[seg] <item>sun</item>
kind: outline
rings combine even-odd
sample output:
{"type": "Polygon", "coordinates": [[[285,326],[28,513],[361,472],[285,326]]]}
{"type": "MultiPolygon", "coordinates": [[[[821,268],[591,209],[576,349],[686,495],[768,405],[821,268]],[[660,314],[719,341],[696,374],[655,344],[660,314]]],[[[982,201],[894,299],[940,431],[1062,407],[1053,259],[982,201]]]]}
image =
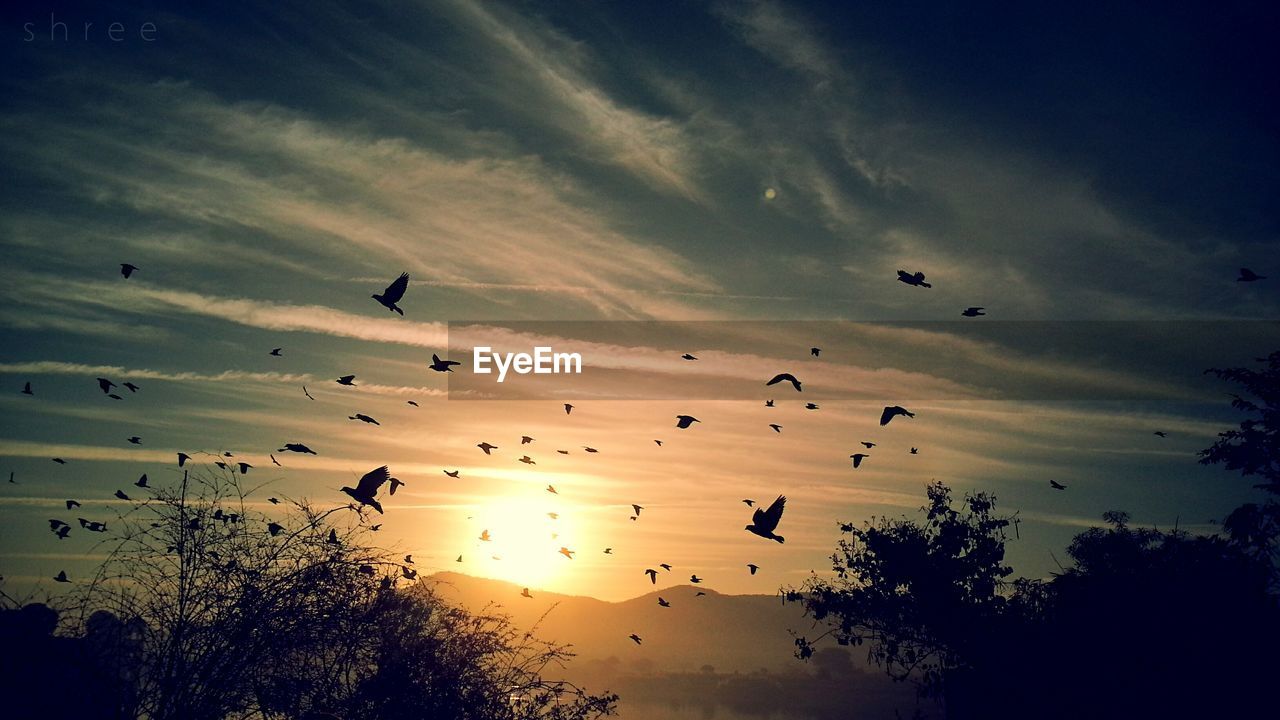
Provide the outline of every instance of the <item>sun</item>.
{"type": "Polygon", "coordinates": [[[478,554],[477,571],[486,576],[507,581],[526,587],[543,588],[555,584],[570,572],[575,561],[558,552],[562,546],[576,551],[580,524],[574,520],[575,513],[550,493],[524,492],[495,499],[477,509],[475,519],[483,530],[487,530],[490,539],[486,542],[476,539],[474,553],[478,554]]]}

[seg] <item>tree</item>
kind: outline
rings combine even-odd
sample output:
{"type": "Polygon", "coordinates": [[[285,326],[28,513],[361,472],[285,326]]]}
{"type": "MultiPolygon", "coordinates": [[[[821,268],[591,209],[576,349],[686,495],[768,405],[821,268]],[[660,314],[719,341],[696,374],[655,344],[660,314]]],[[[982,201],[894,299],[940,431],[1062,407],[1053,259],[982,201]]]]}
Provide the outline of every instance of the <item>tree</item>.
{"type": "Polygon", "coordinates": [[[517,632],[504,616],[450,607],[423,586],[404,587],[417,573],[368,543],[364,513],[348,505],[321,511],[304,501],[292,502],[283,516],[269,517],[258,511],[237,474],[226,472],[188,476],[175,488],[158,488],[121,520],[117,536],[107,541],[107,561],[76,603],[82,626],[97,627],[99,641],[115,636],[131,640],[110,645],[136,665],[129,708],[122,715],[153,719],[293,718],[328,712],[347,720],[366,718],[545,718],[552,720],[595,717],[612,712],[615,696],[593,696],[567,683],[545,680],[541,674],[572,655],[566,649],[517,632]]]}

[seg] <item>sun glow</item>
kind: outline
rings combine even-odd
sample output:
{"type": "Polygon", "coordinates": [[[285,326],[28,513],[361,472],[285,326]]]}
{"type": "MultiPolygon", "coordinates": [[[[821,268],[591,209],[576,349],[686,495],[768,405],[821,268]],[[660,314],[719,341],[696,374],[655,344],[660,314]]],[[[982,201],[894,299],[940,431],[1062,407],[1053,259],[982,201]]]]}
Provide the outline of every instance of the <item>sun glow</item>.
{"type": "Polygon", "coordinates": [[[536,492],[526,491],[496,499],[477,509],[473,519],[477,529],[471,543],[476,563],[471,567],[476,573],[530,587],[548,587],[567,576],[576,561],[558,552],[564,547],[577,552],[581,533],[581,523],[576,521],[574,510],[556,496],[541,489],[536,492]],[[479,539],[484,530],[488,533],[489,541],[479,539]]]}

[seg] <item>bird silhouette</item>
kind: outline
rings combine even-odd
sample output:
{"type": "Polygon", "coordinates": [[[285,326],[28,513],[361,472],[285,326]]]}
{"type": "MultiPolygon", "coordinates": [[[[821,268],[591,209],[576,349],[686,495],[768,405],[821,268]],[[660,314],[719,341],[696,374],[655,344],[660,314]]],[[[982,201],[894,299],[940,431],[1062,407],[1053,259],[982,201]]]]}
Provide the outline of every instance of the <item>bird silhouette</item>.
{"type": "Polygon", "coordinates": [[[690,583],[698,584],[702,582],[702,579],[695,574],[690,576],[690,583]]]}
{"type": "MultiPolygon", "coordinates": [[[[768,386],[780,383],[781,382],[789,382],[792,384],[796,391],[802,391],[802,383],[793,375],[789,373],[781,373],[776,375],[765,384],[768,386]]],[[[770,407],[772,401],[768,401],[766,404],[770,407]]]]}
{"type": "Polygon", "coordinates": [[[882,426],[886,426],[895,416],[904,416],[914,418],[915,414],[900,406],[885,406],[882,412],[879,423],[882,426]]]}
{"type": "Polygon", "coordinates": [[[547,515],[550,519],[555,520],[559,517],[558,513],[554,512],[548,512],[547,515]]]}
{"type": "Polygon", "coordinates": [[[66,539],[69,535],[70,530],[71,530],[70,526],[65,524],[53,532],[61,540],[66,539]]]}
{"type": "Polygon", "coordinates": [[[703,591],[699,591],[695,593],[695,597],[705,596],[708,594],[707,593],[703,591]]]}
{"type": "Polygon", "coordinates": [[[487,542],[491,541],[491,537],[487,529],[482,531],[480,537],[479,535],[479,540],[487,542]]]}
{"type": "Polygon", "coordinates": [[[109,394],[112,388],[116,387],[116,384],[105,378],[97,378],[97,383],[104,394],[109,394]]]}
{"type": "Polygon", "coordinates": [[[969,307],[960,313],[966,317],[974,317],[983,316],[986,314],[983,307],[969,307]]]}
{"type": "Polygon", "coordinates": [[[565,411],[567,415],[572,413],[570,412],[576,407],[571,404],[565,402],[564,407],[565,411]]]}
{"type": "Polygon", "coordinates": [[[66,509],[70,510],[76,507],[80,507],[81,503],[73,499],[69,499],[65,501],[66,509]]]}
{"type": "Polygon", "coordinates": [[[583,446],[584,451],[590,453],[596,453],[600,452],[596,448],[588,446],[583,446]]]}
{"type": "Polygon", "coordinates": [[[628,637],[638,645],[642,645],[642,638],[636,634],[632,633],[628,637]]]}
{"type": "Polygon", "coordinates": [[[664,441],[656,439],[654,440],[655,444],[659,447],[662,447],[664,441]]]}
{"type": "Polygon", "coordinates": [[[458,478],[460,475],[460,470],[450,471],[444,470],[443,473],[448,476],[454,478],[458,478]]]}
{"type": "Polygon", "coordinates": [[[114,497],[115,497],[121,500],[128,501],[130,500],[129,496],[122,491],[118,490],[114,492],[114,497]]]}
{"type": "Polygon", "coordinates": [[[130,390],[131,393],[136,393],[140,388],[132,382],[123,382],[122,386],[130,390]]]}
{"type": "Polygon", "coordinates": [[[772,423],[768,425],[777,433],[781,433],[782,426],[778,424],[772,424],[772,423]]]}
{"type": "Polygon", "coordinates": [[[273,497],[269,497],[268,500],[271,504],[275,505],[280,503],[280,499],[273,497]]]}
{"type": "Polygon", "coordinates": [[[682,359],[690,361],[697,360],[698,358],[688,353],[681,355],[682,359]]]}
{"type": "Polygon", "coordinates": [[[69,524],[64,521],[57,519],[49,519],[50,529],[52,531],[56,531],[60,528],[65,526],[69,528],[69,524]]]}
{"type": "Polygon", "coordinates": [[[876,442],[872,442],[862,441],[861,443],[864,447],[868,449],[872,448],[876,446],[876,442]]]}
{"type": "Polygon", "coordinates": [[[399,487],[405,485],[405,483],[397,478],[393,477],[389,478],[390,484],[389,495],[394,495],[399,487]]]}
{"type": "Polygon", "coordinates": [[[128,263],[120,263],[120,271],[123,278],[128,279],[132,276],[133,273],[139,269],[138,267],[128,263]]]}
{"type": "Polygon", "coordinates": [[[240,474],[246,474],[250,469],[254,467],[250,464],[246,462],[239,462],[237,464],[240,474]]]}
{"type": "Polygon", "coordinates": [[[305,396],[309,399],[314,401],[316,399],[312,396],[311,396],[305,385],[302,388],[305,396]]]}
{"type": "Polygon", "coordinates": [[[634,511],[635,516],[639,516],[641,511],[645,508],[637,504],[631,504],[634,511]]]}
{"type": "Polygon", "coordinates": [[[273,454],[269,454],[269,456],[271,460],[274,465],[282,467],[282,466],[274,456],[273,454]]]}
{"type": "Polygon", "coordinates": [[[918,454],[918,448],[916,447],[911,447],[908,453],[914,455],[918,454]]]}
{"type": "Polygon", "coordinates": [[[141,444],[141,439],[137,436],[132,436],[126,440],[130,443],[137,445],[141,444]]]}
{"type": "Polygon", "coordinates": [[[755,503],[755,501],[751,499],[744,499],[741,501],[749,507],[753,507],[755,503]]]}
{"type": "Polygon", "coordinates": [[[389,310],[397,313],[402,316],[404,315],[403,311],[397,304],[403,297],[408,287],[409,277],[408,273],[403,273],[385,289],[381,295],[374,293],[371,297],[389,310]]]}
{"type": "Polygon", "coordinates": [[[855,469],[859,467],[863,460],[870,455],[862,453],[857,453],[849,456],[853,461],[853,466],[855,469]]]}
{"type": "Polygon", "coordinates": [[[304,444],[298,443],[286,443],[283,447],[277,450],[279,452],[289,451],[304,454],[319,455],[316,452],[304,444]]]}
{"type": "Polygon", "coordinates": [[[440,359],[438,355],[434,354],[432,356],[432,362],[429,366],[430,369],[437,372],[452,372],[452,366],[457,366],[461,364],[460,362],[440,359]]]}
{"type": "Polygon", "coordinates": [[[267,527],[269,532],[273,537],[278,535],[282,531],[284,530],[284,527],[278,523],[274,522],[270,522],[267,527]]]}
{"type": "Polygon", "coordinates": [[[547,492],[554,494],[559,494],[553,485],[548,485],[546,489],[547,492]]]}
{"type": "Polygon", "coordinates": [[[903,270],[897,271],[899,281],[909,285],[927,288],[931,288],[931,284],[926,282],[924,273],[918,271],[914,273],[909,273],[903,270]]]}
{"type": "Polygon", "coordinates": [[[1153,434],[1162,438],[1167,437],[1167,432],[1163,431],[1155,431],[1153,434]]]}
{"type": "Polygon", "coordinates": [[[498,449],[498,446],[490,444],[486,442],[482,442],[476,446],[483,451],[487,455],[491,455],[491,450],[498,449]]]}
{"type": "Polygon", "coordinates": [[[537,463],[527,455],[523,455],[518,461],[526,464],[533,465],[537,463]]]}
{"type": "Polygon", "coordinates": [[[348,386],[355,386],[353,381],[356,376],[353,374],[351,375],[345,375],[340,377],[336,380],[337,384],[348,386]]]}
{"type": "Polygon", "coordinates": [[[56,463],[62,465],[64,465],[68,462],[63,459],[58,457],[54,457],[56,458],[51,458],[52,461],[56,463]]]}
{"type": "Polygon", "coordinates": [[[70,581],[64,569],[58,573],[59,574],[53,577],[56,582],[65,583],[69,583],[70,581]]]}
{"type": "Polygon", "coordinates": [[[700,420],[690,415],[676,415],[677,423],[676,427],[682,429],[686,429],[696,422],[700,422],[700,420]]]}
{"type": "Polygon", "coordinates": [[[114,400],[122,400],[123,398],[117,394],[113,393],[109,393],[108,392],[107,397],[114,400]]]}
{"type": "Polygon", "coordinates": [[[330,544],[340,544],[336,531],[336,529],[330,529],[326,542],[330,544]]]}
{"type": "Polygon", "coordinates": [[[612,554],[612,549],[613,548],[609,547],[603,550],[604,555],[605,554],[612,554]]]}
{"type": "Polygon", "coordinates": [[[651,580],[651,584],[656,584],[656,579],[657,571],[653,569],[646,569],[643,573],[649,576],[651,580]]]}
{"type": "Polygon", "coordinates": [[[30,382],[25,382],[23,390],[20,393],[28,395],[33,395],[32,387],[30,382]]]}
{"type": "Polygon", "coordinates": [[[809,402],[805,404],[805,409],[810,410],[815,410],[819,409],[819,405],[813,402],[809,402]]]}
{"type": "Polygon", "coordinates": [[[92,521],[82,518],[77,518],[78,521],[82,528],[92,532],[106,532],[107,527],[105,522],[97,521],[92,521]]]}
{"type": "Polygon", "coordinates": [[[1247,268],[1240,268],[1237,282],[1252,282],[1265,279],[1268,276],[1262,276],[1247,268]]]}
{"type": "Polygon", "coordinates": [[[672,570],[672,566],[670,564],[666,563],[660,563],[659,567],[669,572],[672,570]]]}
{"type": "Polygon", "coordinates": [[[180,451],[177,455],[178,467],[184,467],[185,463],[191,456],[180,451]]]}
{"type": "Polygon", "coordinates": [[[1054,480],[1050,480],[1049,483],[1052,488],[1058,490],[1065,490],[1066,486],[1061,484],[1054,480]]]}
{"type": "Polygon", "coordinates": [[[812,357],[819,357],[820,355],[821,349],[817,347],[811,347],[810,350],[812,357]]]}
{"type": "Polygon", "coordinates": [[[559,454],[566,455],[570,454],[568,450],[563,450],[559,449],[555,451],[559,454]]]}
{"type": "Polygon", "coordinates": [[[277,357],[282,357],[282,347],[278,347],[273,349],[269,353],[269,355],[277,357]]]}
{"type": "Polygon", "coordinates": [[[534,442],[534,438],[526,435],[521,437],[521,444],[529,444],[534,442]]]}
{"type": "Polygon", "coordinates": [[[525,598],[532,598],[532,595],[530,593],[529,588],[525,587],[521,592],[521,596],[525,598]]]}
{"type": "Polygon", "coordinates": [[[148,476],[144,472],[140,477],[134,484],[136,486],[142,488],[148,488],[148,476]]]}
{"type": "Polygon", "coordinates": [[[660,596],[659,595],[658,599],[658,604],[662,607],[670,607],[670,603],[660,596]]]}
{"type": "Polygon", "coordinates": [[[419,405],[416,401],[410,400],[409,400],[405,403],[414,407],[419,407],[419,405]]]}
{"type": "Polygon", "coordinates": [[[785,538],[774,533],[779,523],[784,510],[786,500],[785,496],[780,496],[766,509],[756,508],[752,518],[752,524],[745,526],[745,530],[763,538],[775,540],[780,543],[785,542],[785,538]]]}
{"type": "Polygon", "coordinates": [[[754,564],[748,563],[747,566],[751,575],[755,575],[760,567],[754,564]]]}
{"type": "Polygon", "coordinates": [[[376,494],[380,487],[390,479],[388,467],[384,465],[365,474],[360,480],[355,488],[343,486],[341,490],[359,503],[361,507],[370,506],[381,514],[385,512],[376,498],[376,494]]]}
{"type": "Polygon", "coordinates": [[[765,406],[770,408],[775,407],[774,400],[770,399],[765,401],[765,406]]]}
{"type": "Polygon", "coordinates": [[[375,419],[367,415],[361,413],[357,413],[354,415],[349,417],[350,420],[357,420],[366,423],[380,426],[380,423],[375,419]]]}
{"type": "Polygon", "coordinates": [[[562,546],[558,552],[568,558],[572,560],[573,556],[576,551],[574,551],[562,546]]]}

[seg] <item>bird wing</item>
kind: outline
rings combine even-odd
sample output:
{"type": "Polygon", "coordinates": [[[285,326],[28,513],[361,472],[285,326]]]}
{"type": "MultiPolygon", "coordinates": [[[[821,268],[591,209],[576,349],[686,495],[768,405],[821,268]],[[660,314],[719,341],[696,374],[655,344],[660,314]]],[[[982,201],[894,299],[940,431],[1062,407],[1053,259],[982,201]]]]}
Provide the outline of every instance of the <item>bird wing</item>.
{"type": "Polygon", "coordinates": [[[882,426],[886,425],[898,412],[900,408],[896,406],[888,406],[883,409],[879,424],[882,426]]]}
{"type": "Polygon", "coordinates": [[[402,298],[407,288],[409,277],[408,273],[403,273],[385,289],[383,293],[383,298],[386,302],[394,304],[402,298]]]}
{"type": "Polygon", "coordinates": [[[795,382],[795,377],[788,373],[780,373],[765,384],[767,385],[773,385],[784,381],[795,382]]]}
{"type": "Polygon", "coordinates": [[[381,486],[389,480],[389,472],[388,467],[384,465],[365,474],[360,480],[357,486],[357,490],[361,493],[369,496],[373,496],[381,486]]]}
{"type": "Polygon", "coordinates": [[[779,496],[769,507],[768,509],[763,511],[757,510],[753,519],[756,525],[762,529],[769,531],[776,529],[784,510],[786,499],[784,496],[779,496]]]}

